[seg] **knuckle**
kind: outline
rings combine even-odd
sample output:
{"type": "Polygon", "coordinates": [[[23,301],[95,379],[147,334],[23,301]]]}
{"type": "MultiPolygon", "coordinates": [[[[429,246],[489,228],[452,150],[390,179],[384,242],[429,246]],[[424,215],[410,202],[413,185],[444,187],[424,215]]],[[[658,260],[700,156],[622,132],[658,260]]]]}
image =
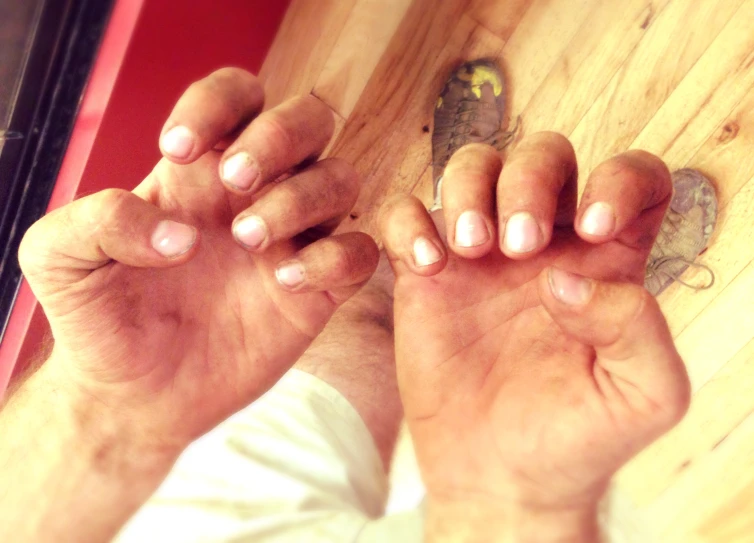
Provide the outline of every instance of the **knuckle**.
{"type": "Polygon", "coordinates": [[[121,214],[124,208],[128,206],[131,201],[133,195],[128,191],[122,189],[108,188],[98,193],[92,197],[82,200],[83,208],[82,218],[87,221],[97,221],[100,217],[117,216],[121,214]]]}
{"type": "Polygon", "coordinates": [[[256,76],[241,68],[235,67],[223,67],[213,72],[207,77],[192,84],[192,87],[208,90],[214,93],[222,92],[223,89],[245,88],[257,85],[258,83],[256,76]]]}
{"type": "Polygon", "coordinates": [[[29,276],[34,275],[39,268],[40,255],[44,246],[45,235],[43,235],[45,217],[31,225],[21,240],[18,252],[18,260],[23,274],[29,276]]]}
{"type": "Polygon", "coordinates": [[[360,233],[351,233],[343,236],[338,239],[330,239],[327,243],[326,265],[328,270],[327,275],[331,281],[338,283],[361,281],[367,277],[373,270],[379,257],[379,253],[374,242],[368,235],[360,233]]]}
{"type": "Polygon", "coordinates": [[[339,158],[328,158],[318,163],[319,167],[323,168],[326,178],[327,186],[333,189],[338,200],[342,200],[349,203],[349,208],[354,204],[360,191],[360,180],[358,174],[351,164],[344,160],[339,158]]]}
{"type": "Polygon", "coordinates": [[[355,263],[350,252],[340,243],[334,242],[330,244],[328,259],[330,269],[329,274],[333,280],[342,280],[350,276],[355,267],[355,263]]]}
{"type": "Polygon", "coordinates": [[[540,148],[542,144],[568,151],[575,156],[575,152],[572,144],[566,136],[558,132],[552,131],[542,131],[532,135],[530,141],[540,148]]]}
{"type": "Polygon", "coordinates": [[[246,83],[254,83],[258,80],[251,72],[239,67],[229,66],[227,67],[223,67],[210,74],[213,76],[220,79],[225,79],[233,81],[240,81],[246,83]]]}
{"type": "Polygon", "coordinates": [[[275,198],[271,205],[286,216],[285,222],[295,227],[301,224],[310,213],[310,210],[317,209],[318,202],[318,198],[310,194],[299,185],[295,183],[282,183],[274,190],[275,198]]]}
{"type": "Polygon", "coordinates": [[[259,117],[255,123],[260,139],[268,143],[269,147],[276,150],[276,155],[282,157],[289,157],[298,155],[296,141],[284,118],[278,113],[274,111],[270,111],[259,117]]]}
{"type": "Polygon", "coordinates": [[[667,406],[666,410],[668,419],[668,425],[673,426],[682,420],[688,411],[691,401],[691,389],[686,378],[682,384],[678,383],[672,392],[666,404],[667,406]]]}
{"type": "Polygon", "coordinates": [[[308,113],[323,117],[332,117],[332,110],[324,102],[312,95],[305,95],[296,97],[291,100],[291,105],[293,109],[301,108],[307,110],[308,113]]]}
{"type": "Polygon", "coordinates": [[[394,193],[385,199],[379,209],[378,216],[378,223],[383,234],[387,232],[391,224],[398,222],[398,218],[401,213],[413,208],[412,196],[400,193],[394,193]]]}

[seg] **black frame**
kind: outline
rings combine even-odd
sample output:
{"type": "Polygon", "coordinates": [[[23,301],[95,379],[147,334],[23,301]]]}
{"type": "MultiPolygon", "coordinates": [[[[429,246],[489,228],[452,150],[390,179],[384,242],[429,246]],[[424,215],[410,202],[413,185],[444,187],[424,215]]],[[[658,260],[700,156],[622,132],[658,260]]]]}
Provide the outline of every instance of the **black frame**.
{"type": "Polygon", "coordinates": [[[3,338],[22,278],[17,256],[19,245],[24,233],[46,210],[67,147],[82,95],[87,82],[115,0],[46,0],[41,8],[35,35],[27,57],[18,95],[8,129],[17,137],[5,140],[0,157],[0,270],[0,343],[3,338]]]}

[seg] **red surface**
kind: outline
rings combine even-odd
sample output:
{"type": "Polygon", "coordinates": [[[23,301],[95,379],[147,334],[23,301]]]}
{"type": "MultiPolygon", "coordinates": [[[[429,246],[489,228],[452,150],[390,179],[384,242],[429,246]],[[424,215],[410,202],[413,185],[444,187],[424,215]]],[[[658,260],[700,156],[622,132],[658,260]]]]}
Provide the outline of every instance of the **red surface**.
{"type": "MultiPolygon", "coordinates": [[[[75,197],[109,187],[133,188],[149,171],[160,157],[157,142],[162,125],[178,97],[190,83],[223,66],[239,66],[254,72],[259,70],[288,5],[289,1],[239,0],[195,0],[179,3],[172,0],[118,0],[93,71],[50,204],[50,210],[63,205],[75,197]]],[[[0,346],[0,392],[4,389],[12,369],[21,370],[39,350],[40,342],[47,330],[46,322],[25,282],[13,310],[5,338],[0,346]]]]}

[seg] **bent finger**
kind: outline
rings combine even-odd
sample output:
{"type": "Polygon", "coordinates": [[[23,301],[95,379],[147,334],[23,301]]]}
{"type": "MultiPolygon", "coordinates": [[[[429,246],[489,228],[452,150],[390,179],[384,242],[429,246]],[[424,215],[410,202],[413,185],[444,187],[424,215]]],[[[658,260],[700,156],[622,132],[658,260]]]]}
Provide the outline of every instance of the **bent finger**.
{"type": "Polygon", "coordinates": [[[335,228],[356,203],[360,188],[358,174],[349,164],[342,160],[333,158],[321,161],[292,177],[270,188],[251,206],[235,218],[232,229],[235,239],[249,250],[263,251],[271,245],[279,241],[287,240],[307,230],[315,228],[322,234],[328,233],[335,228]]]}
{"type": "Polygon", "coordinates": [[[227,188],[237,194],[253,193],[291,169],[305,161],[319,156],[326,147],[334,132],[334,121],[333,114],[329,107],[312,95],[292,99],[271,110],[265,112],[253,121],[224,153],[220,168],[220,177],[227,188]]]}
{"type": "Polygon", "coordinates": [[[179,99],[163,127],[160,138],[160,147],[165,158],[179,164],[191,163],[248,122],[261,110],[264,102],[264,91],[257,78],[247,71],[237,68],[223,68],[192,84],[179,99]]]}
{"type": "Polygon", "coordinates": [[[342,303],[367,282],[377,268],[379,257],[379,250],[374,240],[369,235],[359,232],[350,232],[343,234],[324,238],[307,246],[288,259],[277,266],[275,273],[278,283],[285,289],[291,291],[328,291],[338,304],[342,303]]]}
{"type": "Polygon", "coordinates": [[[442,200],[443,214],[447,228],[448,246],[458,255],[467,258],[479,258],[489,253],[495,243],[495,188],[502,166],[502,160],[497,150],[488,145],[478,144],[468,144],[454,153],[444,171],[442,182],[442,200]]]}
{"type": "Polygon", "coordinates": [[[447,252],[435,225],[428,212],[416,197],[400,193],[388,199],[380,209],[379,221],[381,235],[389,259],[396,275],[407,272],[422,276],[430,276],[439,273],[447,264],[447,252]]]}
{"type": "Polygon", "coordinates": [[[631,247],[648,250],[653,244],[672,194],[672,182],[667,166],[658,158],[644,151],[630,151],[613,158],[598,166],[590,176],[579,206],[576,223],[576,229],[581,238],[593,243],[600,243],[615,239],[631,247]]]}
{"type": "Polygon", "coordinates": [[[572,224],[576,212],[577,190],[577,167],[575,153],[571,144],[564,136],[553,132],[541,132],[526,138],[512,151],[503,168],[497,187],[497,205],[500,235],[500,248],[505,255],[514,259],[528,258],[542,251],[550,242],[554,225],[572,224]]]}

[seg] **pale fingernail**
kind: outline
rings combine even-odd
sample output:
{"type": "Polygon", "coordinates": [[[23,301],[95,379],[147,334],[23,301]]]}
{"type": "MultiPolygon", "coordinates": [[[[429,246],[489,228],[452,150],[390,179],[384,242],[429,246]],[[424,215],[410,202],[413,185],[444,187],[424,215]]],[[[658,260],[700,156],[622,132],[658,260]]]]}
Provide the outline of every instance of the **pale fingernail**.
{"type": "Polygon", "coordinates": [[[599,236],[604,236],[612,233],[615,227],[615,213],[611,205],[603,202],[597,202],[590,205],[585,212],[582,218],[582,230],[590,235],[599,236]]]}
{"type": "Polygon", "coordinates": [[[305,276],[305,271],[303,265],[297,262],[293,262],[281,266],[275,270],[276,278],[281,285],[291,288],[295,287],[303,283],[305,276]]]}
{"type": "Polygon", "coordinates": [[[415,264],[420,267],[428,266],[441,260],[442,256],[442,252],[429,240],[423,237],[418,237],[413,244],[413,253],[415,264]]]}
{"type": "Polygon", "coordinates": [[[593,290],[593,282],[586,277],[568,272],[553,267],[549,269],[548,278],[551,291],[555,298],[568,305],[581,305],[585,304],[590,300],[593,290]]]}
{"type": "Polygon", "coordinates": [[[267,229],[263,220],[256,216],[249,216],[236,223],[233,227],[233,233],[237,241],[248,248],[255,249],[259,248],[262,244],[267,236],[267,229]]]}
{"type": "Polygon", "coordinates": [[[190,250],[196,241],[197,233],[196,229],[188,225],[169,220],[162,220],[157,226],[152,234],[151,243],[153,248],[163,256],[167,258],[174,258],[180,256],[190,250]]]}
{"type": "Polygon", "coordinates": [[[191,130],[184,126],[176,126],[163,135],[160,142],[161,147],[164,153],[178,159],[186,159],[191,153],[194,147],[196,139],[194,134],[191,130]]]}
{"type": "Polygon", "coordinates": [[[249,191],[259,176],[259,170],[252,160],[249,154],[245,152],[240,152],[231,156],[223,162],[221,174],[223,181],[242,191],[249,191]]]}
{"type": "Polygon", "coordinates": [[[455,244],[461,247],[473,247],[481,245],[489,240],[489,232],[486,224],[483,218],[479,213],[470,210],[462,213],[459,217],[456,223],[455,234],[455,244]]]}
{"type": "Polygon", "coordinates": [[[541,242],[542,235],[538,225],[532,214],[528,212],[519,212],[512,215],[506,222],[505,227],[504,244],[509,251],[516,253],[525,253],[530,252],[537,248],[541,242]]]}

